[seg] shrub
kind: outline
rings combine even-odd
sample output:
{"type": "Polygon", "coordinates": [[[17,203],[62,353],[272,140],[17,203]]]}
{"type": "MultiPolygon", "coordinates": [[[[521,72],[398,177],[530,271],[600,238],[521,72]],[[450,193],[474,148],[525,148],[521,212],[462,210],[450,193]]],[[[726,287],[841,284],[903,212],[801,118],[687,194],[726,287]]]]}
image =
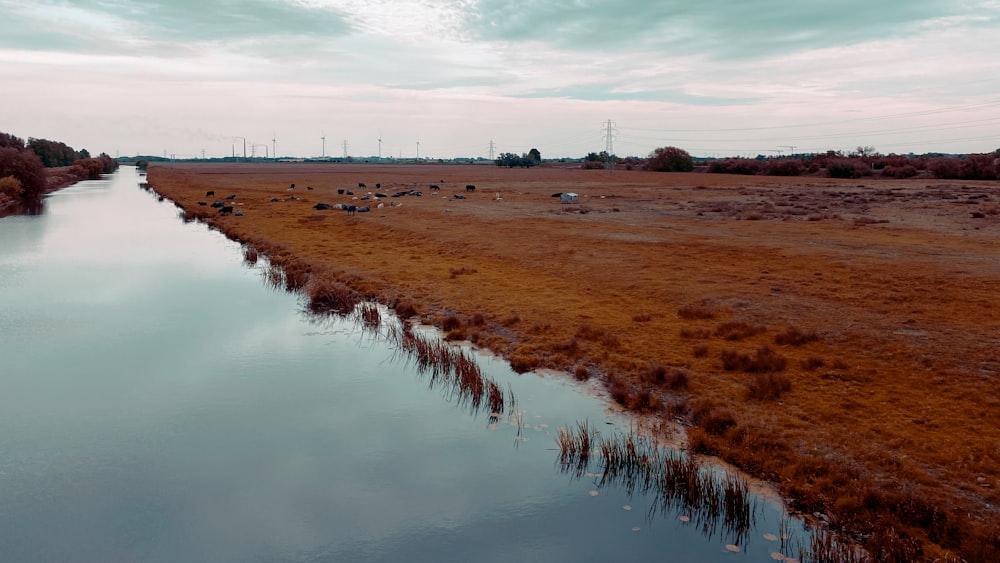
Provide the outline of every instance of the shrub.
{"type": "Polygon", "coordinates": [[[682,318],[691,320],[696,319],[709,319],[714,318],[714,312],[710,309],[706,307],[697,305],[688,305],[678,309],[677,313],[682,318]]]}
{"type": "Polygon", "coordinates": [[[804,172],[805,167],[801,160],[790,158],[788,159],[776,159],[767,161],[765,165],[765,170],[766,174],[774,176],[796,176],[800,175],[804,172]]]}
{"type": "Polygon", "coordinates": [[[863,162],[857,159],[843,158],[833,158],[827,160],[826,166],[829,176],[833,178],[858,178],[864,176],[871,175],[871,170],[869,166],[863,162]]]}
{"type": "Polygon", "coordinates": [[[458,317],[453,314],[448,314],[441,322],[441,329],[446,332],[452,331],[460,327],[462,323],[458,317]]]}
{"type": "Polygon", "coordinates": [[[418,315],[417,309],[411,301],[397,301],[394,307],[396,315],[402,319],[407,319],[418,315]]]}
{"type": "Polygon", "coordinates": [[[812,371],[819,368],[823,367],[825,365],[825,361],[819,357],[812,356],[806,359],[801,362],[802,369],[808,371],[812,371]]]}
{"type": "Polygon", "coordinates": [[[783,345],[800,346],[807,343],[819,340],[819,336],[814,331],[804,332],[794,327],[790,327],[775,336],[775,343],[779,345],[783,345]]]}
{"type": "Polygon", "coordinates": [[[882,172],[882,176],[896,178],[908,178],[918,175],[918,170],[913,165],[907,164],[902,166],[894,166],[890,165],[885,167],[882,172]]]}
{"type": "Polygon", "coordinates": [[[791,381],[789,377],[782,373],[757,373],[753,375],[747,385],[748,397],[760,401],[778,399],[782,394],[791,390],[791,381]]]}
{"type": "Polygon", "coordinates": [[[12,198],[16,198],[20,196],[22,192],[22,185],[20,180],[13,176],[6,176],[0,179],[0,193],[11,197],[12,198]]]}
{"type": "Polygon", "coordinates": [[[998,176],[998,171],[995,162],[994,154],[970,154],[961,160],[959,168],[959,178],[969,180],[996,180],[998,176]]]}
{"type": "Polygon", "coordinates": [[[729,159],[717,160],[710,163],[707,172],[714,173],[737,174],[742,175],[756,175],[760,170],[760,162],[754,159],[730,158],[729,159]]]}
{"type": "Polygon", "coordinates": [[[693,356],[696,358],[704,358],[708,356],[708,347],[705,343],[701,343],[695,345],[692,350],[693,356]]]}
{"type": "Polygon", "coordinates": [[[940,157],[929,160],[927,167],[936,178],[943,179],[955,179],[959,178],[961,165],[957,158],[950,157],[940,157]]]}
{"type": "Polygon", "coordinates": [[[692,158],[688,152],[682,149],[675,147],[662,147],[654,150],[649,156],[646,163],[647,169],[655,171],[676,172],[687,172],[693,170],[694,166],[692,158]]]}
{"type": "Polygon", "coordinates": [[[702,339],[709,338],[711,334],[709,330],[702,328],[693,328],[695,329],[685,327],[680,330],[680,337],[687,339],[702,339]]]}
{"type": "Polygon", "coordinates": [[[721,436],[725,434],[728,429],[736,425],[737,422],[734,414],[728,409],[715,403],[708,399],[702,399],[691,405],[691,419],[693,424],[707,433],[714,436],[721,436]]]}
{"type": "Polygon", "coordinates": [[[728,348],[719,353],[723,363],[723,368],[727,371],[740,371],[753,373],[758,372],[770,372],[783,371],[787,364],[787,359],[766,346],[758,349],[754,357],[728,348]]]}
{"type": "Polygon", "coordinates": [[[582,365],[578,365],[574,371],[574,378],[579,381],[585,381],[589,380],[590,376],[590,371],[586,366],[582,365]]]}
{"type": "Polygon", "coordinates": [[[21,150],[11,147],[0,148],[0,178],[11,176],[20,181],[22,190],[21,197],[28,201],[39,201],[45,189],[47,182],[45,170],[40,159],[33,151],[21,150]]]}
{"type": "Polygon", "coordinates": [[[717,326],[715,330],[714,335],[730,341],[735,341],[754,336],[758,334],[766,331],[766,327],[759,325],[750,325],[744,322],[726,322],[717,326]]]}

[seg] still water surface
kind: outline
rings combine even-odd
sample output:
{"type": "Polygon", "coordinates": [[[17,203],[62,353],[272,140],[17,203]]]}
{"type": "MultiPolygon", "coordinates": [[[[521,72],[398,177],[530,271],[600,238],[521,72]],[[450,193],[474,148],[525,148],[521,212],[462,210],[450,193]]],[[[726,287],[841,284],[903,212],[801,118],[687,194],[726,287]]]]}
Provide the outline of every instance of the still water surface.
{"type": "Polygon", "coordinates": [[[778,532],[779,509],[759,500],[755,526],[736,553],[725,550],[734,540],[721,533],[706,535],[674,514],[649,515],[653,500],[610,487],[598,488],[593,477],[574,478],[558,470],[555,429],[586,420],[605,431],[629,428],[596,398],[562,378],[513,374],[502,361],[479,357],[484,372],[516,395],[521,439],[514,418],[491,427],[487,414],[474,414],[435,388],[386,344],[364,335],[349,321],[318,322],[303,314],[297,296],[267,289],[258,268],[244,267],[239,246],[201,225],[180,222],[175,208],[136,188],[142,177],[128,167],[105,179],[81,183],[51,195],[41,216],[0,218],[0,561],[640,561],[769,561],[779,546],[762,535],[778,532]]]}

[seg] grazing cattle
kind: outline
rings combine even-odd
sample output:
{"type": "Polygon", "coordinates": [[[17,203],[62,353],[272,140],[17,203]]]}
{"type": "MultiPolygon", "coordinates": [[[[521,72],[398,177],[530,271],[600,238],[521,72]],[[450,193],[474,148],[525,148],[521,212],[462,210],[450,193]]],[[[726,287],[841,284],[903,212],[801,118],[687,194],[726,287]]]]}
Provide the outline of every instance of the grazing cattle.
{"type": "Polygon", "coordinates": [[[468,192],[472,192],[475,191],[476,187],[473,185],[467,185],[466,187],[466,191],[468,192]]]}
{"type": "Polygon", "coordinates": [[[376,193],[373,195],[377,198],[384,198],[388,197],[388,195],[383,193],[376,193]]]}
{"type": "Polygon", "coordinates": [[[228,196],[224,199],[228,200],[232,200],[236,198],[236,194],[233,194],[228,196]]]}
{"type": "Polygon", "coordinates": [[[312,190],[314,189],[310,186],[307,186],[307,190],[312,190]]]}
{"type": "Polygon", "coordinates": [[[352,195],[352,196],[354,195],[353,191],[348,190],[347,192],[346,190],[346,194],[348,195],[352,195]]]}
{"type": "Polygon", "coordinates": [[[233,206],[224,206],[219,209],[220,214],[224,215],[233,213],[233,206]]]}
{"type": "Polygon", "coordinates": [[[288,199],[293,200],[298,200],[300,199],[296,196],[293,195],[288,199]]]}
{"type": "Polygon", "coordinates": [[[198,201],[200,202],[197,202],[199,206],[206,206],[207,204],[207,203],[203,201],[198,201]]]}
{"type": "Polygon", "coordinates": [[[375,187],[377,188],[375,189],[381,189],[381,185],[380,183],[376,183],[375,187]]]}
{"type": "Polygon", "coordinates": [[[343,195],[345,192],[345,190],[343,189],[337,189],[338,196],[339,195],[343,195]]]}
{"type": "Polygon", "coordinates": [[[289,188],[290,190],[294,190],[295,188],[295,184],[293,183],[291,183],[289,188]]]}
{"type": "Polygon", "coordinates": [[[211,197],[215,195],[215,192],[213,191],[207,191],[205,195],[205,197],[211,197]]]}
{"type": "Polygon", "coordinates": [[[356,211],[359,212],[368,212],[372,209],[370,205],[367,205],[362,207],[357,207],[356,211]]]}
{"type": "Polygon", "coordinates": [[[562,194],[562,192],[557,192],[559,193],[553,193],[551,196],[551,197],[556,198],[561,198],[562,194]]]}
{"type": "Polygon", "coordinates": [[[282,200],[278,199],[280,198],[272,197],[270,201],[271,202],[279,202],[282,200]]]}
{"type": "Polygon", "coordinates": [[[344,209],[348,214],[349,215],[354,215],[357,209],[355,205],[346,205],[345,207],[344,205],[344,209]]]}
{"type": "Polygon", "coordinates": [[[243,211],[241,210],[236,210],[235,212],[235,216],[243,216],[243,211]]]}
{"type": "Polygon", "coordinates": [[[331,209],[332,205],[328,203],[323,203],[321,202],[312,207],[317,210],[324,210],[331,209]]]}
{"type": "Polygon", "coordinates": [[[420,197],[422,196],[422,192],[418,191],[411,191],[407,193],[409,194],[408,195],[419,197],[420,197]]]}
{"type": "Polygon", "coordinates": [[[369,200],[371,199],[369,195],[363,195],[365,196],[361,196],[359,199],[363,201],[369,200]]]}
{"type": "Polygon", "coordinates": [[[466,196],[462,195],[453,195],[454,199],[458,199],[462,200],[466,199],[466,196]]]}
{"type": "Polygon", "coordinates": [[[366,185],[363,183],[358,183],[358,189],[366,189],[366,185]]]}
{"type": "Polygon", "coordinates": [[[436,184],[431,184],[429,187],[429,189],[434,190],[438,190],[440,189],[438,185],[436,184]]]}
{"type": "Polygon", "coordinates": [[[379,202],[377,206],[378,209],[380,209],[384,208],[384,204],[383,202],[379,202]]]}
{"type": "Polygon", "coordinates": [[[216,208],[222,208],[225,204],[221,201],[216,201],[211,204],[211,207],[216,208]]]}
{"type": "Polygon", "coordinates": [[[396,198],[401,197],[407,195],[407,192],[396,192],[391,195],[392,198],[396,198]]]}

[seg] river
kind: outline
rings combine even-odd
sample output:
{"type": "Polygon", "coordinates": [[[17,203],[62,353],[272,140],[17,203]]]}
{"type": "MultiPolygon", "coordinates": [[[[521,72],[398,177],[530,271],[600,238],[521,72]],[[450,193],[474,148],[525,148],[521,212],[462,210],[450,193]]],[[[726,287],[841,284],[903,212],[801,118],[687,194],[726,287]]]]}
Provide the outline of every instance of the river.
{"type": "Polygon", "coordinates": [[[556,440],[557,428],[586,421],[604,433],[628,430],[629,422],[610,411],[594,391],[561,376],[515,375],[502,361],[474,354],[484,373],[517,399],[515,407],[494,420],[437,386],[390,342],[370,336],[353,321],[309,317],[298,295],[270,289],[262,280],[262,266],[244,265],[240,246],[201,224],[180,221],[176,207],[136,187],[143,179],[134,168],[125,167],[102,180],[82,182],[48,196],[41,215],[0,218],[0,561],[575,561],[770,561],[778,548],[780,505],[757,499],[753,527],[738,534],[685,521],[685,510],[660,510],[653,495],[602,482],[599,475],[562,470],[556,440]]]}

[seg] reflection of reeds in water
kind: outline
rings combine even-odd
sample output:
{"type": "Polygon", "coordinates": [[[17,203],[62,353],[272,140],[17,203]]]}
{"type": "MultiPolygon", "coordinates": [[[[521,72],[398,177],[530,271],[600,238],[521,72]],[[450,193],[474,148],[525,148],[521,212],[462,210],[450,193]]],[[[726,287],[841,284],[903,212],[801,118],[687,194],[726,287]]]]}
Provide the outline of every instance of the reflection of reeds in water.
{"type": "Polygon", "coordinates": [[[594,473],[600,475],[599,487],[614,486],[622,488],[630,495],[637,491],[655,498],[650,514],[684,512],[709,536],[721,529],[734,544],[739,544],[746,536],[754,522],[755,504],[749,492],[749,486],[745,480],[728,471],[722,478],[718,473],[702,467],[696,459],[677,451],[660,448],[651,440],[638,435],[633,431],[603,439],[588,423],[578,423],[576,429],[560,428],[557,439],[560,449],[559,464],[562,470],[578,478],[588,470],[592,451],[599,451],[601,468],[594,473]]]}
{"type": "Polygon", "coordinates": [[[458,403],[468,405],[473,412],[477,412],[481,409],[489,409],[492,418],[513,408],[513,394],[505,395],[501,387],[494,381],[483,374],[476,360],[463,349],[452,345],[438,337],[425,335],[414,331],[410,325],[403,323],[393,323],[386,331],[386,337],[413,362],[420,373],[429,374],[431,387],[446,389],[458,403]]]}

